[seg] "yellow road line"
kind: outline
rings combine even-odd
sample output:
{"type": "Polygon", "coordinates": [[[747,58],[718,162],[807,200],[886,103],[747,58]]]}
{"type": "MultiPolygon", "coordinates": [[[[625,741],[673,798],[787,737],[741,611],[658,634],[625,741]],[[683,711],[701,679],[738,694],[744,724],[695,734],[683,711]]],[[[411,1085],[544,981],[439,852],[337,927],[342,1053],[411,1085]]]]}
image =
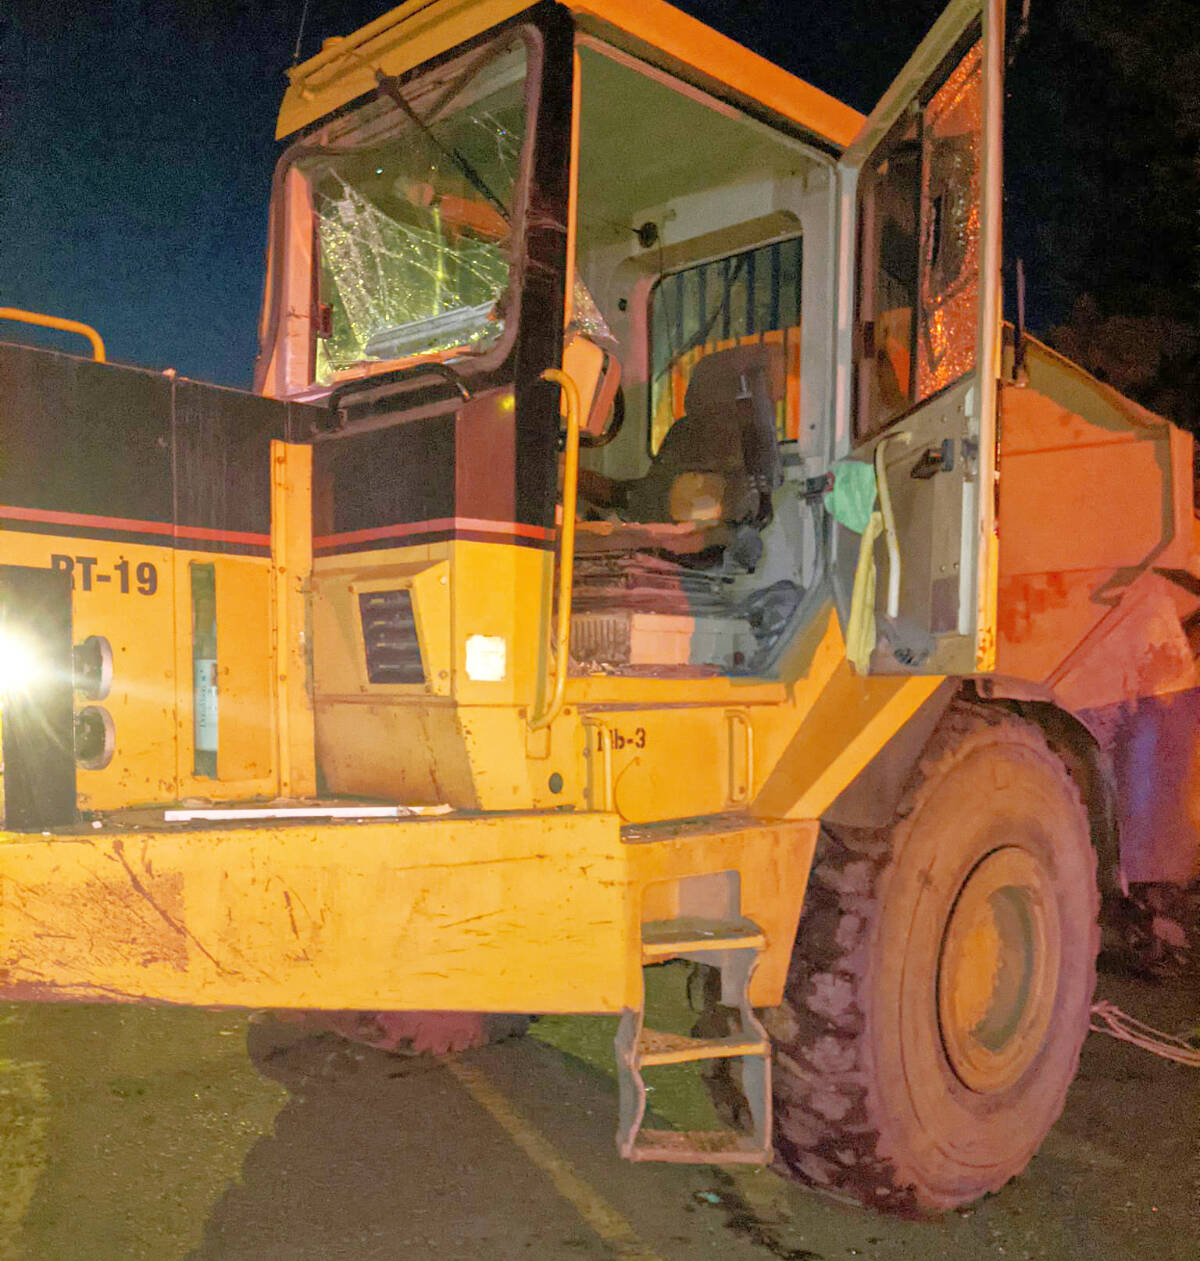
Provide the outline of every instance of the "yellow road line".
{"type": "Polygon", "coordinates": [[[38,1180],[47,1165],[46,1138],[49,1104],[42,1065],[0,1059],[0,1261],[15,1261],[19,1254],[17,1238],[27,1210],[32,1202],[38,1180]]]}
{"type": "Polygon", "coordinates": [[[580,1177],[573,1167],[533,1125],[517,1111],[511,1103],[478,1068],[458,1060],[446,1060],[446,1067],[475,1100],[483,1107],[533,1163],[549,1177],[558,1193],[569,1202],[590,1227],[626,1261],[663,1261],[659,1256],[646,1248],[637,1237],[630,1223],[580,1177]]]}

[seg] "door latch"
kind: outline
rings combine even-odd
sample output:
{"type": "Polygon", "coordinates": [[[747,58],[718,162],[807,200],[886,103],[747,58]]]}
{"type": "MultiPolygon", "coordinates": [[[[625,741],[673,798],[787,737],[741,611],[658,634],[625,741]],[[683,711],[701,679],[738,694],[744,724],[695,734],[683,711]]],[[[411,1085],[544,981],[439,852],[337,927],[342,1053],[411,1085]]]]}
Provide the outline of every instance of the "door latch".
{"type": "Polygon", "coordinates": [[[927,448],[916,462],[909,473],[911,478],[927,480],[939,473],[952,471],[954,467],[954,440],[948,437],[942,440],[940,446],[927,448]]]}

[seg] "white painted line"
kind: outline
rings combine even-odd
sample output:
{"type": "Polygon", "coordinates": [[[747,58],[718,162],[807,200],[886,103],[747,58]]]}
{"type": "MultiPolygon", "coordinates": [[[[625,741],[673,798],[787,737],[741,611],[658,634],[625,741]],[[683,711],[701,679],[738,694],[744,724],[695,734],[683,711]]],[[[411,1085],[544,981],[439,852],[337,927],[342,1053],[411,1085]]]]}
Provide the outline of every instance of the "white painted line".
{"type": "Polygon", "coordinates": [[[344,819],[409,817],[417,814],[420,809],[401,806],[345,806],[329,807],[311,806],[313,807],[219,808],[165,810],[163,816],[166,822],[261,820],[288,818],[325,818],[344,819]]]}

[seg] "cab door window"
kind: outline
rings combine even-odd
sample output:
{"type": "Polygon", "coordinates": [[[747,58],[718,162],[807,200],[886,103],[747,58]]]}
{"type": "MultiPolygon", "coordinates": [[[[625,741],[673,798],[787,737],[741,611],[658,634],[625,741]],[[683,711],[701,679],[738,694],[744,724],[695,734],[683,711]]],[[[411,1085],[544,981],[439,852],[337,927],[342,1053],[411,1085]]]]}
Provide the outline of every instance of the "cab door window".
{"type": "Polygon", "coordinates": [[[859,191],[860,259],[855,357],[856,376],[855,438],[867,440],[916,405],[971,371],[975,365],[981,226],[979,213],[982,154],[982,50],[977,35],[963,52],[955,51],[939,84],[896,123],[891,135],[863,172],[859,191]]]}

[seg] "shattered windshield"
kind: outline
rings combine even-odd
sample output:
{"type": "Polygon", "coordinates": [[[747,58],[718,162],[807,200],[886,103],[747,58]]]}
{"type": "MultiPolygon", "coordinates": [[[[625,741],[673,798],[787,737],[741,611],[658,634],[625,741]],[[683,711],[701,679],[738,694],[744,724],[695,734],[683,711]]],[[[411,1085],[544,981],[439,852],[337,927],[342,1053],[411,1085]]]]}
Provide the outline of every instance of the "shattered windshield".
{"type": "Polygon", "coordinates": [[[305,178],[313,216],[317,314],[316,381],[327,384],[339,372],[368,364],[463,347],[484,348],[503,333],[513,243],[512,224],[526,124],[526,50],[522,42],[459,60],[401,88],[408,110],[383,92],[371,103],[331,124],[316,140],[312,156],[301,155],[295,165],[305,178]]]}

